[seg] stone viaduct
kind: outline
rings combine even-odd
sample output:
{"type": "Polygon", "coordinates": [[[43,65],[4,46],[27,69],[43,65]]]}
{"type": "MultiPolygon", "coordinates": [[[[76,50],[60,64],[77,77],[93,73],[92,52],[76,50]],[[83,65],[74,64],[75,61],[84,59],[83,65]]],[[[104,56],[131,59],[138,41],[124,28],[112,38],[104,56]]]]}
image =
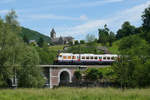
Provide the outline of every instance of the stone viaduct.
{"type": "Polygon", "coordinates": [[[71,83],[73,81],[74,77],[74,72],[77,70],[86,70],[87,68],[87,66],[79,65],[40,65],[40,66],[43,70],[44,71],[43,73],[46,79],[47,79],[46,86],[50,88],[54,88],[52,87],[57,86],[66,82],[71,83]]]}

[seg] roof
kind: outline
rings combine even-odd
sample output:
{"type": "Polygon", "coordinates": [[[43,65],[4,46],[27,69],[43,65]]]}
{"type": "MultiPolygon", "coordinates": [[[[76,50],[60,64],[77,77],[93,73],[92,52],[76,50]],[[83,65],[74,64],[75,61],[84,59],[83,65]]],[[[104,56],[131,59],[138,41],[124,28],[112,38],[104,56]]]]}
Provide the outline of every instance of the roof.
{"type": "Polygon", "coordinates": [[[60,39],[64,41],[70,41],[74,39],[73,37],[69,36],[67,37],[58,37],[53,39],[52,37],[51,39],[53,43],[58,43],[60,39]]]}

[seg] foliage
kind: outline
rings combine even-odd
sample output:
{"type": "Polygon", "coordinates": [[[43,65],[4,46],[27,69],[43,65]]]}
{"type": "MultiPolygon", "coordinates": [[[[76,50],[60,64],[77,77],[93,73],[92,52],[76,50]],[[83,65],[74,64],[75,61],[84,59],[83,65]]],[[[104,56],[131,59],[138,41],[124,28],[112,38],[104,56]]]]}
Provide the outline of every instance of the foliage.
{"type": "Polygon", "coordinates": [[[120,83],[121,87],[144,87],[149,85],[150,83],[147,79],[150,79],[149,73],[145,70],[148,70],[149,67],[147,66],[150,66],[149,63],[147,63],[149,60],[149,50],[150,52],[149,44],[147,44],[147,42],[136,35],[137,36],[130,36],[122,39],[119,45],[119,50],[121,54],[120,59],[117,63],[113,65],[113,69],[116,75],[116,80],[120,83]],[[147,73],[147,77],[146,75],[147,73]]]}
{"type": "Polygon", "coordinates": [[[115,40],[115,34],[107,28],[107,25],[104,25],[104,29],[98,29],[99,33],[99,38],[98,42],[101,43],[106,46],[107,42],[109,42],[109,46],[112,46],[112,42],[116,41],[115,40]]]}
{"type": "Polygon", "coordinates": [[[89,80],[95,81],[102,77],[102,73],[100,72],[99,71],[97,68],[88,68],[88,70],[86,72],[86,79],[89,80]]]}
{"type": "Polygon", "coordinates": [[[78,80],[80,80],[82,76],[81,73],[81,72],[82,71],[78,70],[74,72],[75,78],[78,80]]]}
{"type": "Polygon", "coordinates": [[[22,38],[19,37],[20,29],[20,27],[16,25],[15,24],[14,22],[16,17],[12,17],[17,15],[14,14],[16,13],[12,11],[6,16],[8,17],[10,21],[5,23],[1,20],[0,21],[0,27],[1,25],[0,32],[0,83],[1,87],[7,87],[11,85],[11,79],[17,75],[18,79],[19,86],[32,87],[36,87],[40,86],[36,84],[44,84],[41,82],[42,80],[42,76],[39,73],[41,72],[38,67],[35,66],[39,64],[37,58],[38,58],[38,54],[32,47],[28,46],[23,42],[22,38]],[[22,79],[26,79],[25,83],[24,80],[22,79]],[[28,86],[26,84],[27,82],[28,86]],[[27,77],[28,75],[28,79],[27,77]],[[39,81],[40,79],[41,81],[39,81]],[[20,84],[21,82],[21,86],[20,84]]]}
{"type": "Polygon", "coordinates": [[[75,45],[78,45],[79,43],[79,41],[77,39],[75,42],[75,45]]]}
{"type": "Polygon", "coordinates": [[[112,46],[112,44],[115,40],[116,38],[114,33],[112,32],[110,32],[109,35],[109,40],[108,38],[109,46],[112,46]]]}
{"type": "Polygon", "coordinates": [[[142,16],[143,26],[145,29],[149,30],[150,26],[150,6],[147,8],[146,8],[142,16]]]}
{"type": "Polygon", "coordinates": [[[19,23],[17,20],[17,16],[18,17],[16,14],[16,12],[12,9],[5,17],[5,22],[8,24],[13,25],[17,25],[18,27],[19,23]]]}
{"type": "Polygon", "coordinates": [[[49,37],[42,34],[36,31],[34,31],[24,27],[21,27],[21,30],[19,35],[23,38],[25,35],[27,39],[30,40],[36,40],[34,41],[38,42],[40,38],[43,38],[46,43],[50,43],[51,45],[51,41],[49,37]]]}
{"type": "Polygon", "coordinates": [[[29,41],[26,35],[27,34],[23,35],[23,41],[28,44],[29,44],[29,41]]]}
{"type": "Polygon", "coordinates": [[[80,40],[80,44],[85,44],[85,41],[84,40],[80,40]]]}
{"type": "Polygon", "coordinates": [[[20,54],[21,55],[23,49],[22,44],[23,44],[20,39],[20,38],[17,37],[18,30],[16,29],[12,29],[13,26],[6,24],[2,22],[0,22],[1,29],[0,34],[0,74],[1,80],[5,81],[2,83],[7,83],[8,80],[14,76],[14,71],[12,71],[18,67],[15,66],[20,65],[21,58],[20,54]]]}
{"type": "Polygon", "coordinates": [[[116,38],[119,39],[120,39],[127,36],[136,34],[136,30],[135,26],[131,25],[130,22],[126,21],[127,22],[124,22],[121,28],[121,30],[120,28],[117,32],[116,38]]]}
{"type": "Polygon", "coordinates": [[[147,41],[150,43],[150,38],[149,40],[150,36],[150,6],[147,8],[146,8],[142,16],[143,23],[142,28],[143,28],[141,36],[147,41]]]}
{"type": "Polygon", "coordinates": [[[22,66],[24,66],[20,68],[17,75],[18,82],[18,86],[21,87],[28,87],[26,88],[33,87],[42,87],[45,81],[44,80],[42,74],[41,76],[41,72],[40,67],[39,69],[36,65],[40,64],[39,63],[39,57],[35,49],[30,47],[26,47],[24,48],[26,52],[27,51],[29,53],[23,53],[23,59],[22,66]]]}
{"type": "Polygon", "coordinates": [[[119,54],[119,50],[118,49],[119,47],[118,46],[121,40],[116,40],[118,41],[113,42],[112,46],[107,49],[113,54],[119,54]]]}
{"type": "Polygon", "coordinates": [[[104,29],[100,29],[98,30],[99,32],[99,43],[103,43],[101,44],[106,45],[107,41],[108,43],[109,32],[108,34],[109,30],[107,27],[107,24],[106,26],[105,24],[104,29]]]}
{"type": "Polygon", "coordinates": [[[89,43],[77,45],[72,46],[68,48],[66,52],[73,53],[86,53],[99,54],[103,54],[103,52],[98,50],[97,46],[99,45],[95,42],[89,42],[89,43]]]}
{"type": "Polygon", "coordinates": [[[40,38],[37,43],[39,47],[43,47],[44,43],[44,39],[40,37],[40,38]]]}
{"type": "Polygon", "coordinates": [[[56,58],[58,51],[56,50],[51,49],[47,48],[42,48],[36,47],[36,49],[39,54],[40,60],[40,64],[42,65],[46,64],[45,65],[49,64],[53,64],[53,62],[56,58]]]}

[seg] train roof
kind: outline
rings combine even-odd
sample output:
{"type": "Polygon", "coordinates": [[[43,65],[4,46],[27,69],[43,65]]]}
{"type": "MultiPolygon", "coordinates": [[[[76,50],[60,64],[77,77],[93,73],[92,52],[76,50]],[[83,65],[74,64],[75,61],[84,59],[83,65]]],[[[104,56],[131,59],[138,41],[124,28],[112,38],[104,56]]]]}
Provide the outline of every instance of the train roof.
{"type": "Polygon", "coordinates": [[[61,53],[58,55],[77,55],[90,56],[117,56],[117,54],[79,54],[67,53],[61,53]]]}

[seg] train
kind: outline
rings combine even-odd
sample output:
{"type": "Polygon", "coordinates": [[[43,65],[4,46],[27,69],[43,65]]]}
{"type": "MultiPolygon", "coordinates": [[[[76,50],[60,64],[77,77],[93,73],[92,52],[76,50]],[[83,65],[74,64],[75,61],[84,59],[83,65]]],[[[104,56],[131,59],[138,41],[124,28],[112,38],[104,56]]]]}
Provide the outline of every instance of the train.
{"type": "Polygon", "coordinates": [[[54,62],[55,65],[110,65],[115,62],[118,58],[118,55],[116,54],[100,54],[102,55],[96,54],[81,54],[65,53],[61,53],[57,55],[57,58],[54,62]]]}

